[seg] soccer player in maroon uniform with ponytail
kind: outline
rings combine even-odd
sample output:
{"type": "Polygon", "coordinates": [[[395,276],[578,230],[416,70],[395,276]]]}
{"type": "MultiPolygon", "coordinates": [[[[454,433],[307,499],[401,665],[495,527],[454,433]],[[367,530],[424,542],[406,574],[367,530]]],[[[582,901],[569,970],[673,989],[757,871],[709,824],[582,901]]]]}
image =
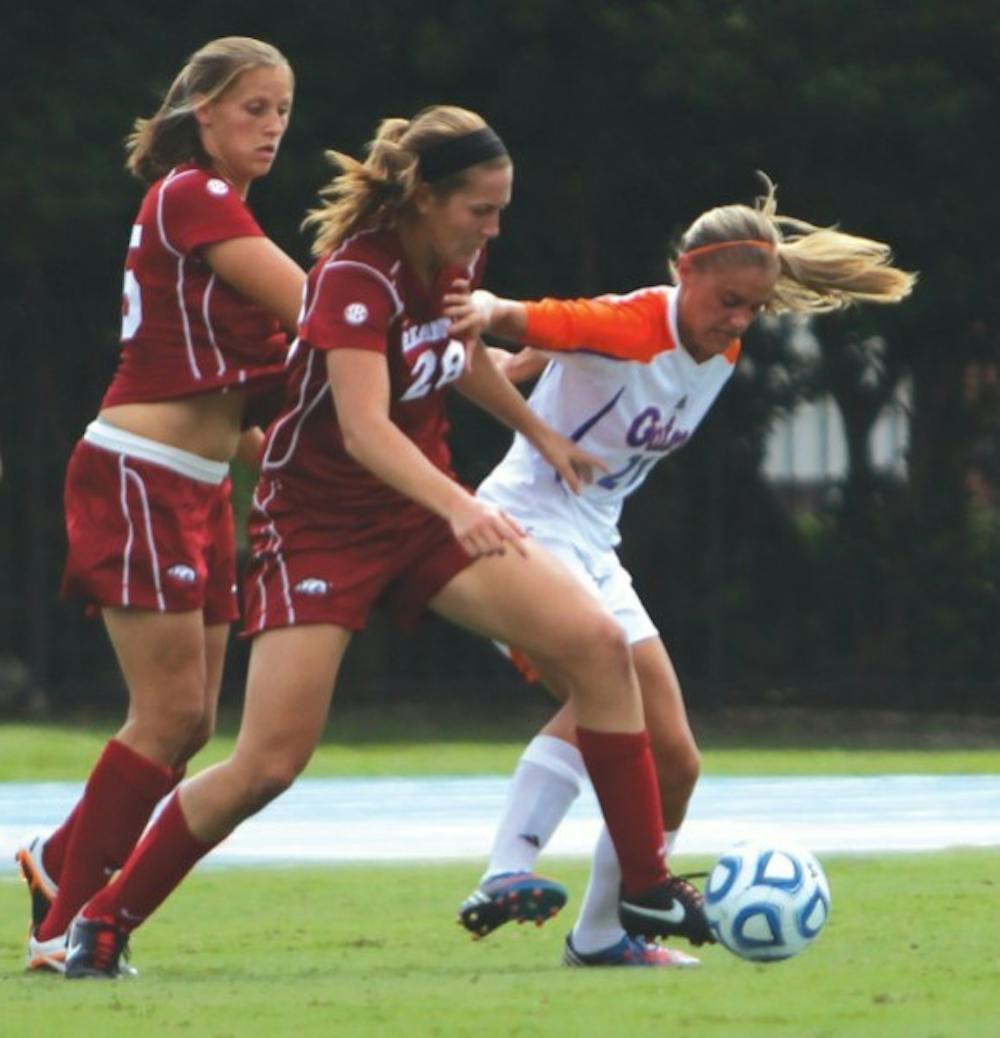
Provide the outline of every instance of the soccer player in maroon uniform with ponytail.
{"type": "MultiPolygon", "coordinates": [[[[494,364],[477,335],[469,288],[479,282],[485,244],[496,235],[511,194],[512,166],[502,142],[480,117],[463,109],[437,105],[409,120],[385,119],[364,163],[335,154],[342,170],[309,220],[317,229],[316,252],[282,413],[270,427],[251,522],[253,556],[246,580],[246,631],[253,639],[243,722],[232,757],[182,784],[114,880],[83,907],[70,932],[67,977],[113,976],[126,935],[158,906],[195,863],[245,819],[287,788],[306,764],[323,730],[338,669],[353,632],[362,628],[372,607],[381,602],[407,623],[425,606],[459,625],[539,655],[572,686],[578,738],[622,865],[623,887],[635,900],[667,910],[686,892],[672,883],[664,863],[659,795],[630,651],[620,627],[565,567],[528,538],[511,518],[458,483],[450,467],[443,391],[452,385],[526,437],[574,492],[592,475],[593,457],[540,421],[494,364]]],[[[565,891],[551,880],[524,874],[508,879],[519,917],[541,921],[564,903],[565,891]]],[[[688,909],[693,939],[711,939],[699,906],[688,909]]]]}
{"type": "Polygon", "coordinates": [[[244,198],[251,183],[269,172],[288,124],[294,79],[285,59],[273,46],[253,39],[230,37],[209,42],[189,59],[151,119],[138,120],[129,142],[128,169],[150,186],[131,232],[125,267],[121,360],[98,414],[74,450],[66,473],[65,499],[69,551],[62,592],[82,597],[103,619],[129,690],[129,712],[124,725],[104,749],[74,810],[56,832],[20,847],[16,857],[31,889],[33,914],[27,968],[63,971],[66,930],[79,909],[127,859],[159,800],[178,783],[187,761],[205,743],[213,727],[229,625],[238,616],[234,533],[227,465],[239,447],[256,465],[263,436],[259,429],[243,432],[253,398],[280,387],[304,284],[304,272],[261,231],[244,198]]]}

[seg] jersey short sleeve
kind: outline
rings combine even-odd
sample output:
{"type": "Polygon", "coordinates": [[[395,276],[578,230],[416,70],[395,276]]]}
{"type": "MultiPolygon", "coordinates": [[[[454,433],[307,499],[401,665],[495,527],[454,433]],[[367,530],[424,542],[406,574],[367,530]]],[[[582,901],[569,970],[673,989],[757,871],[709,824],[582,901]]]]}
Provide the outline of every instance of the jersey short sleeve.
{"type": "Polygon", "coordinates": [[[637,291],[625,296],[604,296],[593,299],[564,300],[546,299],[525,304],[526,318],[525,344],[552,351],[589,351],[622,360],[647,362],[658,353],[674,348],[675,344],[669,329],[666,298],[661,290],[652,288],[637,291]]]}
{"type": "Polygon", "coordinates": [[[166,241],[179,252],[187,254],[202,246],[241,237],[262,237],[263,233],[246,204],[235,189],[221,178],[208,176],[198,169],[174,176],[163,185],[159,216],[166,241]]]}
{"type": "Polygon", "coordinates": [[[313,295],[299,329],[300,338],[314,348],[325,350],[345,348],[386,353],[389,326],[400,311],[400,303],[390,283],[374,269],[355,262],[330,261],[319,273],[313,295]]]}

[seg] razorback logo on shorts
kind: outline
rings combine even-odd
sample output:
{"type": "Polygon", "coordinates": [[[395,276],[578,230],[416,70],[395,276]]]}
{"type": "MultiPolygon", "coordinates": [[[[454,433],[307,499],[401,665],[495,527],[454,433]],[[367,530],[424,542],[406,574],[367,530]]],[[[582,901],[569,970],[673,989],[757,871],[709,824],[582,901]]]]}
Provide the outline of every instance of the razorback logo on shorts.
{"type": "Polygon", "coordinates": [[[194,568],[186,564],[174,564],[166,570],[168,576],[181,583],[195,583],[197,579],[197,574],[194,568]]]}
{"type": "Polygon", "coordinates": [[[325,595],[329,589],[328,581],[318,578],[304,578],[294,586],[294,590],[299,593],[303,594],[316,596],[325,595]]]}

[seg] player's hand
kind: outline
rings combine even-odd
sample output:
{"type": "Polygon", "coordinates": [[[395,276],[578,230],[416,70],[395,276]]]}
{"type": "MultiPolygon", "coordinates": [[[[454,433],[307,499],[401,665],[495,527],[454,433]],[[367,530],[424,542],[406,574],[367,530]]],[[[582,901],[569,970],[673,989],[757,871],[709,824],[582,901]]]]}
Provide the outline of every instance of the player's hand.
{"type": "Polygon", "coordinates": [[[526,533],[520,525],[498,508],[473,496],[469,495],[448,518],[453,534],[465,550],[473,557],[505,554],[509,546],[524,556],[528,555],[524,540],[526,533]]]}
{"type": "Polygon", "coordinates": [[[495,301],[495,297],[490,293],[479,290],[470,293],[470,282],[466,279],[455,279],[443,298],[443,314],[451,320],[449,334],[469,346],[474,345],[488,328],[492,307],[477,297],[484,295],[488,296],[495,301]]]}
{"type": "Polygon", "coordinates": [[[579,494],[585,484],[593,483],[598,472],[607,473],[609,469],[599,458],[580,447],[578,443],[548,427],[544,427],[533,439],[534,445],[555,470],[574,494],[579,494]]]}

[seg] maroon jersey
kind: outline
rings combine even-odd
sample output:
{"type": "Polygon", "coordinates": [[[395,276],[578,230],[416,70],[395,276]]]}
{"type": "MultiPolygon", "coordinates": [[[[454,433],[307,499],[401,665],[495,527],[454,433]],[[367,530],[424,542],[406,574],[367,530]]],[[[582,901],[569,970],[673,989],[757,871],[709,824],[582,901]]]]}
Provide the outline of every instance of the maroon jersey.
{"type": "Polygon", "coordinates": [[[219,278],[201,255],[203,246],[231,239],[264,235],[243,198],[225,181],[202,167],[179,166],[149,188],[133,227],[126,261],[123,293],[122,350],[117,371],[101,406],[163,400],[217,391],[225,387],[249,384],[260,390],[282,377],[288,341],[275,316],[251,303],[219,278]]]}
{"type": "Polygon", "coordinates": [[[397,234],[389,230],[360,233],[317,262],[310,273],[299,337],[292,349],[283,411],[269,428],[262,472],[263,480],[276,479],[301,503],[336,512],[345,526],[363,523],[379,515],[398,515],[418,507],[349,456],[344,447],[327,378],[325,352],[334,349],[372,350],[385,355],[390,377],[390,418],[436,467],[452,476],[444,391],[466,368],[465,346],[449,336],[450,321],[442,314],[442,297],[456,277],[480,281],[485,254],[480,253],[471,270],[443,268],[434,286],[426,287],[409,266],[397,234]]]}

